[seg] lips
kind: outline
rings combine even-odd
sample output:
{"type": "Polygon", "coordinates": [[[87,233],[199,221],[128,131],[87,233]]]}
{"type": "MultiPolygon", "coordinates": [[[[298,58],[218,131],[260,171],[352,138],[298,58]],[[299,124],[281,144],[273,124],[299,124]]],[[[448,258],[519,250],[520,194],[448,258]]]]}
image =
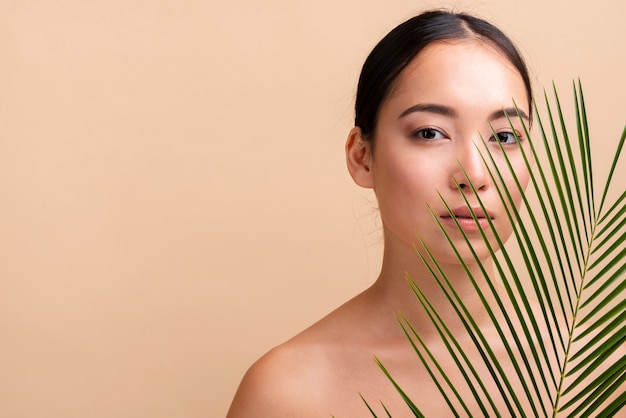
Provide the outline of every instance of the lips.
{"type": "MultiPolygon", "coordinates": [[[[462,206],[464,207],[459,207],[451,211],[453,215],[457,218],[468,218],[472,219],[472,213],[474,213],[477,218],[487,218],[494,219],[490,214],[483,211],[481,207],[474,207],[470,208],[466,206],[462,206]]],[[[450,212],[443,216],[450,216],[450,212]]]]}
{"type": "Polygon", "coordinates": [[[488,219],[493,220],[493,216],[487,212],[483,211],[481,207],[474,207],[470,208],[466,206],[462,206],[452,210],[451,213],[447,212],[440,216],[443,223],[456,226],[458,224],[463,230],[468,231],[478,230],[479,228],[484,229],[489,227],[489,223],[488,219]],[[476,221],[472,216],[472,212],[476,215],[476,221]]]}

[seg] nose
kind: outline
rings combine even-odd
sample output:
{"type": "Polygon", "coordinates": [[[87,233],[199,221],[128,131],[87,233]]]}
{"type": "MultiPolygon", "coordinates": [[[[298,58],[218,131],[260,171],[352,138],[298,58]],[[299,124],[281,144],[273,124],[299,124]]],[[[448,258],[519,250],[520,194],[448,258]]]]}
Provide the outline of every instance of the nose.
{"type": "Polygon", "coordinates": [[[488,169],[483,158],[483,154],[487,160],[488,158],[484,152],[482,154],[477,143],[470,141],[466,144],[459,144],[456,148],[456,158],[453,164],[452,172],[450,178],[450,187],[457,190],[457,182],[463,191],[471,191],[472,187],[478,191],[482,191],[489,187],[491,180],[488,169]]]}

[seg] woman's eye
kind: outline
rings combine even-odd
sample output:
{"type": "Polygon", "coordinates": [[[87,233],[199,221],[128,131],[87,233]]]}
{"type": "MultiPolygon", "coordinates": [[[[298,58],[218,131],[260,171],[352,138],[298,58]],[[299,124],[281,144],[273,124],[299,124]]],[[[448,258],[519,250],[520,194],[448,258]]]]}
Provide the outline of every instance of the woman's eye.
{"type": "Polygon", "coordinates": [[[516,135],[512,132],[499,132],[490,138],[494,141],[496,141],[502,144],[513,144],[517,142],[516,135]]]}
{"type": "Polygon", "coordinates": [[[445,135],[441,132],[435,129],[431,128],[424,128],[413,132],[412,136],[416,138],[428,140],[433,140],[445,138],[445,135]]]}

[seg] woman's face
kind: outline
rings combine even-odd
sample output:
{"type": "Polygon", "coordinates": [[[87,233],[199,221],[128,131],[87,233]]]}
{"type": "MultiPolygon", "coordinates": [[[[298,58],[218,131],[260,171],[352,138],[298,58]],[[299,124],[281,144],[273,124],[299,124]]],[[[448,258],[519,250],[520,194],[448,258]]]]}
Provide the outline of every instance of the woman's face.
{"type": "Polygon", "coordinates": [[[487,43],[474,40],[453,41],[429,44],[401,73],[390,95],[381,107],[375,137],[375,148],[369,162],[369,175],[378,200],[387,246],[410,245],[416,242],[415,232],[419,233],[440,262],[457,262],[428,207],[430,206],[454,241],[465,248],[464,257],[471,260],[461,234],[441,199],[440,194],[454,212],[457,219],[482,258],[489,256],[480,234],[480,229],[485,230],[494,246],[496,242],[485,218],[477,224],[471,217],[455,181],[463,185],[473,184],[488,213],[482,213],[476,195],[469,186],[463,187],[463,192],[479,217],[490,217],[503,241],[511,234],[511,226],[492,179],[480,154],[489,148],[518,207],[521,199],[504,158],[504,152],[508,156],[523,187],[528,184],[528,173],[519,146],[528,147],[521,121],[517,116],[514,103],[528,116],[530,108],[524,83],[518,72],[502,53],[487,43]],[[521,141],[516,141],[506,115],[508,114],[521,141]],[[503,153],[498,142],[505,148],[503,153]],[[460,167],[467,173],[467,179],[460,167]]]}

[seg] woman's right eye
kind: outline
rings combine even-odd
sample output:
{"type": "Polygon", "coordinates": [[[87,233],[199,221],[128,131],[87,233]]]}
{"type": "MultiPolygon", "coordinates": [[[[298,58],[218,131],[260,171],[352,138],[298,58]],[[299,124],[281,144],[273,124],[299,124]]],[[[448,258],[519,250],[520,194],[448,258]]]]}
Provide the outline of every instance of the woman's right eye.
{"type": "Polygon", "coordinates": [[[432,128],[423,128],[413,132],[412,135],[415,138],[427,140],[432,140],[441,139],[447,137],[443,133],[436,129],[432,128]]]}

